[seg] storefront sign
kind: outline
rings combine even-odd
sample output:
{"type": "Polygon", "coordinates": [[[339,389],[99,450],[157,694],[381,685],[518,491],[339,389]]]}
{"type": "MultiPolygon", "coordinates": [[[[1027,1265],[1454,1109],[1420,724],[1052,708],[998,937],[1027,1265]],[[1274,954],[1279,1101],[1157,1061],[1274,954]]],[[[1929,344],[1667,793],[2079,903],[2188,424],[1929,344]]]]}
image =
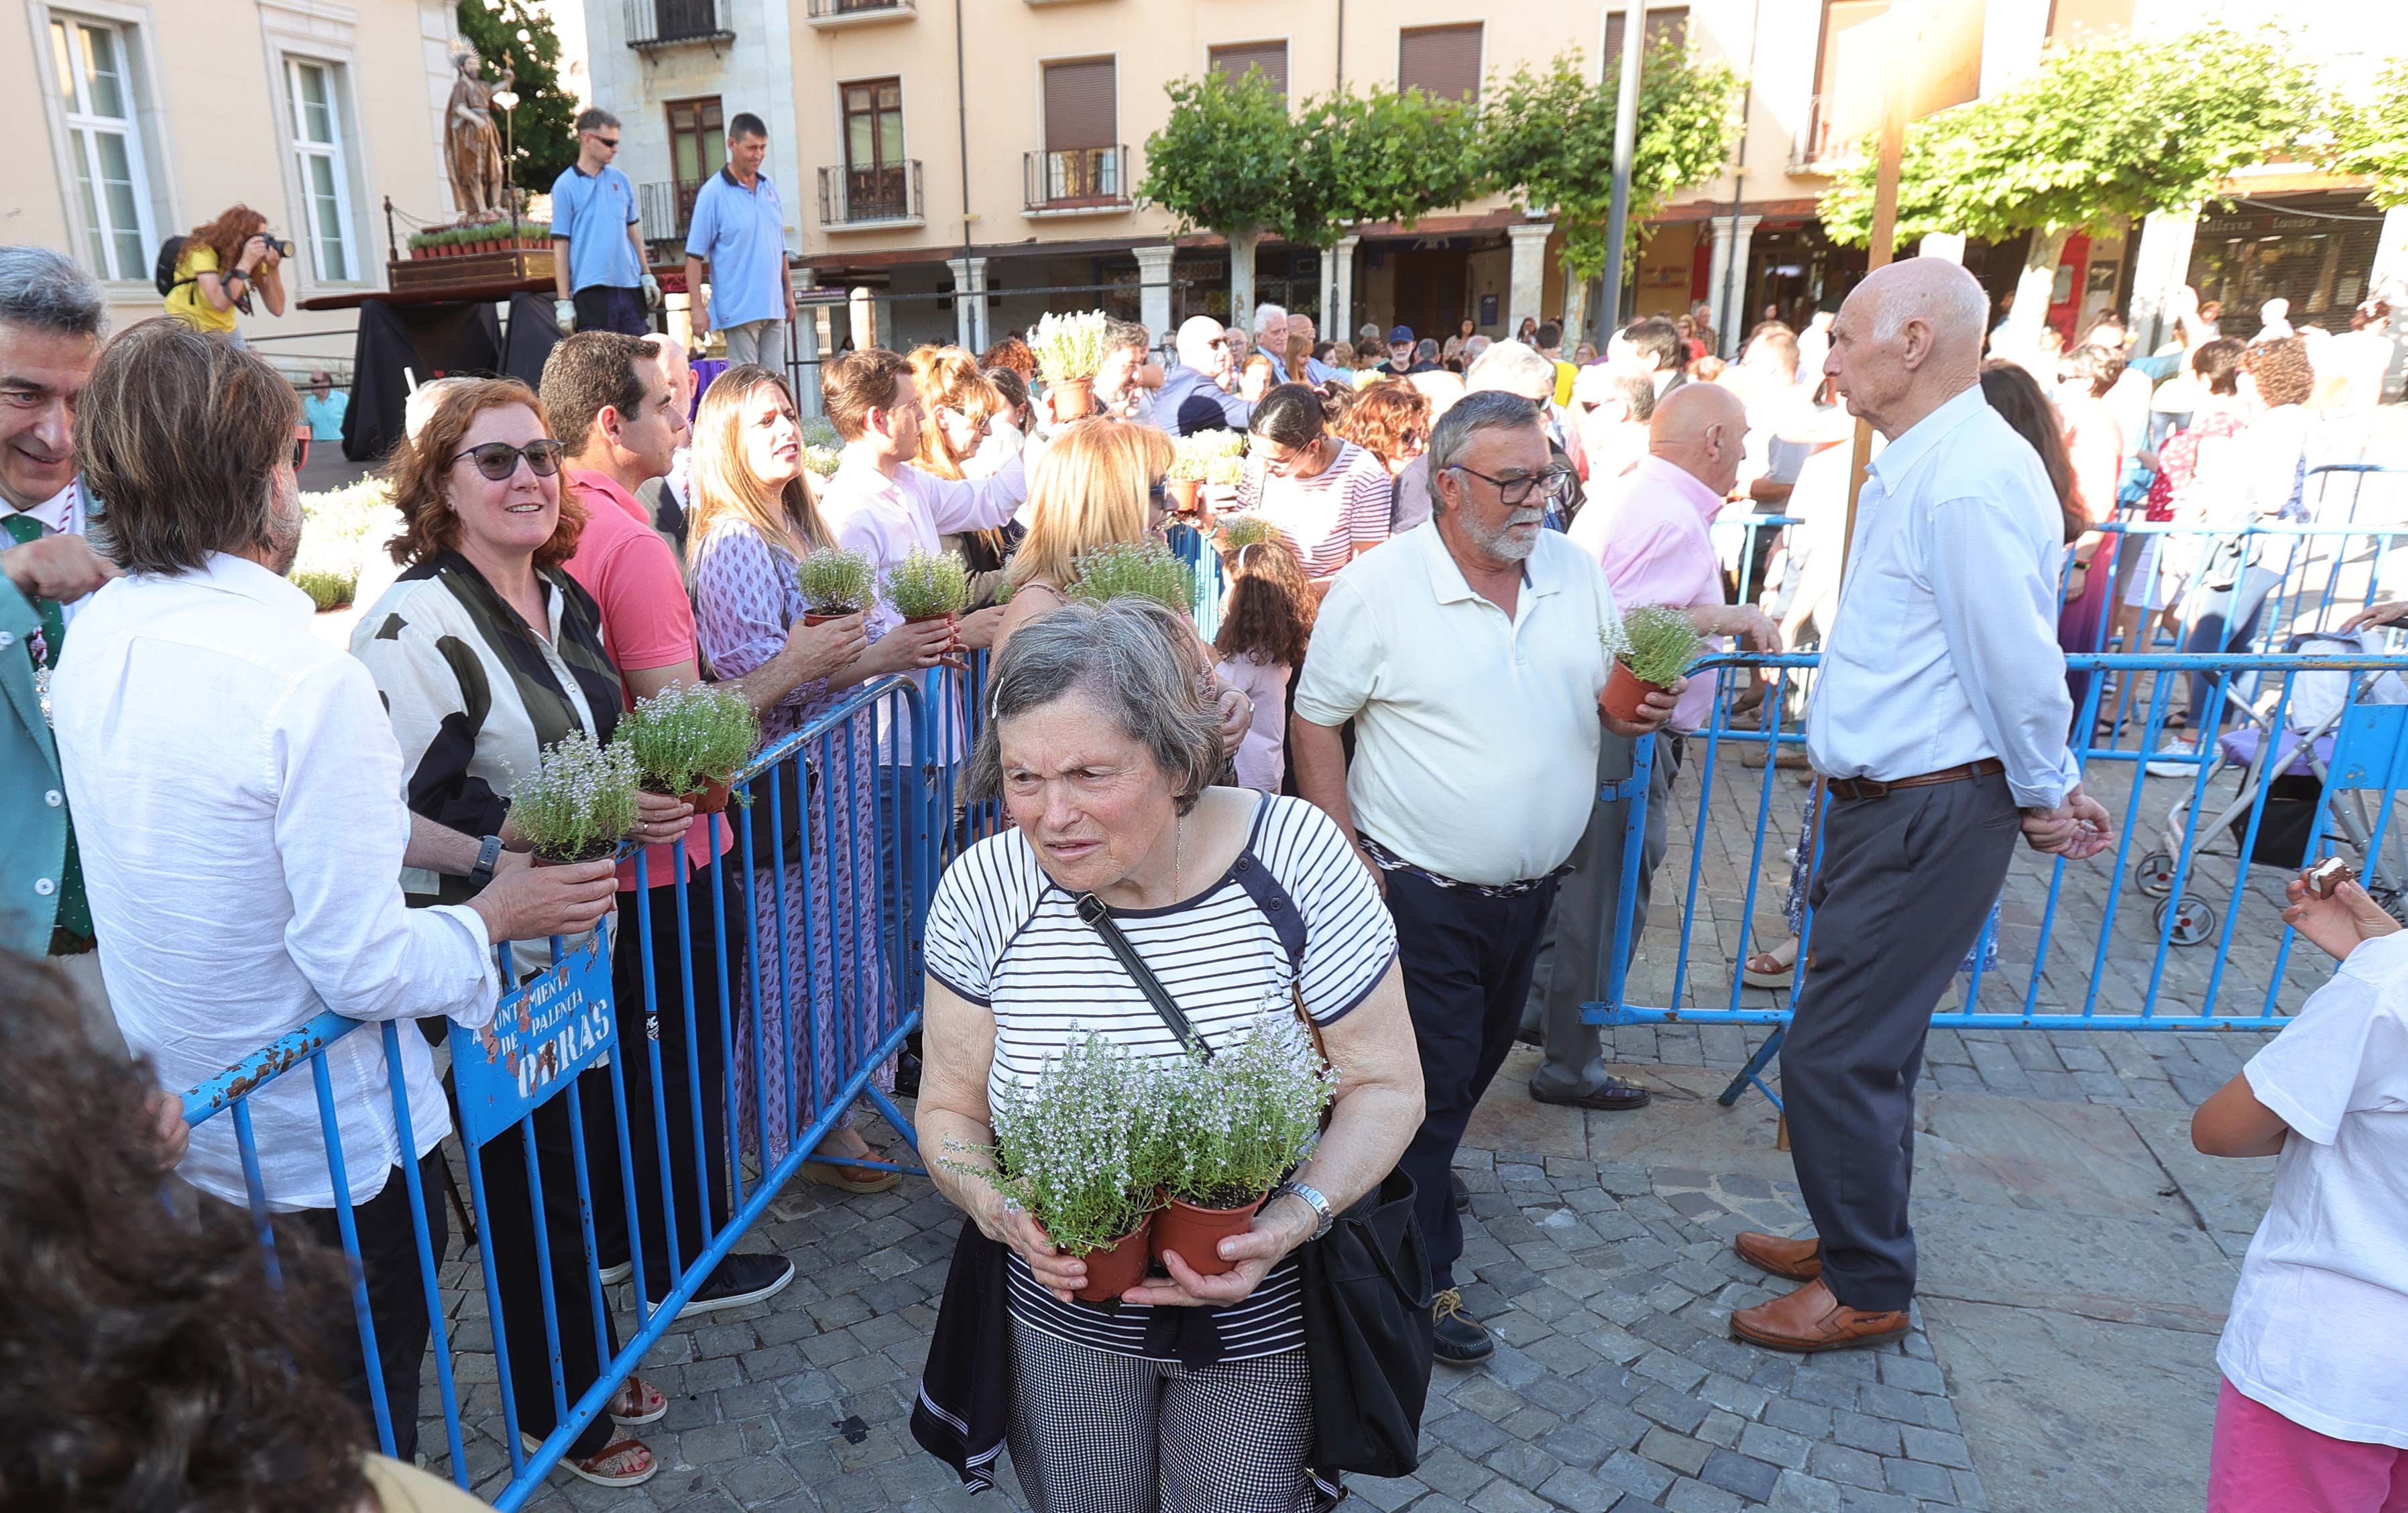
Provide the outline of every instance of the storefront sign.
{"type": "Polygon", "coordinates": [[[598,1061],[613,1045],[614,1020],[611,975],[604,932],[597,929],[562,946],[549,969],[503,997],[492,1022],[476,1031],[452,1022],[449,1035],[463,1135],[472,1145],[480,1146],[510,1128],[565,1087],[569,1079],[598,1061]]]}

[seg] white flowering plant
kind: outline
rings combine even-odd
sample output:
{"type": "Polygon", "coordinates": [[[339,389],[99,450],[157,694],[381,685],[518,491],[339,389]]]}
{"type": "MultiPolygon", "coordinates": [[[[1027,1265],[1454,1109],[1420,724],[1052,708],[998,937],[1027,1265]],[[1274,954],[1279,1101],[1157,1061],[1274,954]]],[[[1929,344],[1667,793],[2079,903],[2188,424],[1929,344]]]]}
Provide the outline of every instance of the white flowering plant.
{"type": "Polygon", "coordinates": [[[1247,546],[1266,543],[1279,539],[1279,530],[1268,518],[1258,513],[1242,512],[1223,516],[1218,524],[1219,550],[1231,556],[1247,546]]]}
{"type": "Polygon", "coordinates": [[[1640,606],[1626,612],[1619,626],[1600,628],[1600,640],[1612,656],[1622,663],[1640,682],[1666,688],[1685,671],[1703,651],[1703,639],[1685,611],[1670,606],[1640,606]]]}
{"type": "Polygon", "coordinates": [[[1151,598],[1182,614],[1193,614],[1196,604],[1196,584],[1193,570],[1157,541],[1111,543],[1082,554],[1076,562],[1077,577],[1068,591],[1068,598],[1099,606],[1123,596],[1151,598]]]}
{"type": "Polygon", "coordinates": [[[810,552],[796,567],[798,593],[811,612],[826,615],[845,615],[865,612],[873,602],[877,578],[875,566],[867,554],[848,549],[830,547],[810,552]]]}
{"type": "Polygon", "coordinates": [[[982,1179],[1029,1213],[1061,1251],[1080,1257],[1109,1248],[1143,1224],[1159,1203],[1158,1169],[1168,1130],[1160,1068],[1090,1032],[1047,1058],[1033,1082],[1015,1079],[991,1109],[992,1146],[948,1145],[972,1160],[939,1156],[945,1169],[982,1179]]]}
{"type": "Polygon", "coordinates": [[[632,750],[624,744],[598,745],[588,732],[577,729],[545,751],[533,774],[514,778],[509,811],[518,836],[530,843],[538,858],[552,862],[575,862],[600,859],[613,855],[638,817],[638,772],[632,750]]]}
{"type": "Polygon", "coordinates": [[[824,479],[834,477],[841,463],[841,451],[836,447],[807,443],[803,448],[802,462],[805,468],[816,477],[824,479]]]}
{"type": "Polygon", "coordinates": [[[1242,482],[1244,474],[1244,457],[1232,454],[1211,458],[1207,464],[1205,482],[1210,485],[1235,487],[1242,482]]]}
{"type": "Polygon", "coordinates": [[[963,560],[949,552],[913,551],[886,571],[885,593],[888,603],[906,620],[919,620],[961,612],[969,599],[968,573],[963,560]]]}
{"type": "Polygon", "coordinates": [[[1258,1200],[1308,1155],[1319,1132],[1321,1117],[1336,1092],[1338,1074],[1314,1047],[1294,1013],[1280,1000],[1268,1000],[1243,1037],[1208,1060],[1191,1056],[1168,1064],[1162,1081],[1170,1135],[1160,1152],[1159,1181],[1170,1197],[1204,1208],[1235,1208],[1258,1200]]]}
{"type": "Polygon", "coordinates": [[[696,683],[674,683],[649,699],[640,699],[618,726],[612,742],[628,747],[645,789],[676,796],[699,791],[707,783],[725,783],[750,758],[759,741],[759,723],[749,698],[735,685],[696,683]]]}
{"type": "Polygon", "coordinates": [[[1219,459],[1241,456],[1244,445],[1243,433],[1225,429],[1214,429],[1178,438],[1175,441],[1174,456],[1167,475],[1172,481],[1208,482],[1211,464],[1219,459]]]}
{"type": "Polygon", "coordinates": [[[1029,345],[1049,385],[1093,379],[1099,372],[1107,354],[1107,316],[1101,310],[1066,315],[1043,314],[1029,337],[1029,345]]]}

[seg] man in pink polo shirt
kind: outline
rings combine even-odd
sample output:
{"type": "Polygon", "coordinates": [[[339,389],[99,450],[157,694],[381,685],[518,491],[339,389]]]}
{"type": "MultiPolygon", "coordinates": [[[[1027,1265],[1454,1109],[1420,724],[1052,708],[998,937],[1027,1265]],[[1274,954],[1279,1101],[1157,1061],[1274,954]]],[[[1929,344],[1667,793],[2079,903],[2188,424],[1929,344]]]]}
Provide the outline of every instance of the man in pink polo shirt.
{"type": "MultiPolygon", "coordinates": [[[[1744,405],[1736,392],[1703,382],[1676,388],[1659,399],[1649,420],[1649,454],[1583,510],[1569,528],[1571,540],[1599,558],[1618,607],[1665,605],[1685,609],[1699,629],[1714,636],[1741,636],[1757,650],[1779,651],[1779,631],[1758,609],[1728,606],[1710,526],[1737,483],[1747,432],[1744,405]]],[[[1534,1100],[1611,1111],[1643,1107],[1649,1094],[1605,1073],[1599,1028],[1582,1022],[1581,1005],[1607,996],[1629,800],[1596,802],[1587,829],[1569,861],[1575,871],[1562,881],[1525,1013],[1525,1032],[1538,1023],[1546,1053],[1529,1085],[1534,1100]]],[[[1656,735],[1632,923],[1634,937],[1646,924],[1653,873],[1664,856],[1671,792],[1687,735],[1709,723],[1719,679],[1694,676],[1666,727],[1656,735]]],[[[1598,773],[1599,789],[1630,777],[1637,742],[1608,730],[1601,741],[1598,773]]]]}
{"type": "MultiPolygon", "coordinates": [[[[719,863],[734,841],[727,820],[699,815],[681,844],[654,846],[621,867],[613,989],[622,1044],[637,1048],[623,1064],[646,1290],[657,1303],[730,1218],[717,924],[712,889],[725,894],[725,919],[748,919],[731,870],[719,863]],[[690,1092],[696,1079],[702,1090],[702,1162],[711,1173],[708,1228],[696,1189],[695,1117],[690,1092]],[[668,1251],[656,1119],[666,1127],[678,1255],[668,1251]],[[656,1097],[649,1044],[657,1041],[664,1092],[656,1097]],[[684,996],[690,980],[694,996],[691,1037],[684,996]],[[642,946],[648,938],[653,965],[648,983],[642,946]]],[[[701,677],[693,607],[675,558],[634,491],[666,471],[690,428],[658,353],[638,338],[595,330],[577,333],[556,346],[544,369],[540,393],[564,445],[569,491],[588,518],[566,569],[600,605],[605,639],[629,703],[701,677]]],[[[853,616],[814,627],[795,624],[779,656],[736,683],[758,710],[773,705],[804,682],[827,676],[852,662],[867,645],[862,618],[853,616]]],[[[793,1263],[776,1256],[729,1255],[697,1290],[688,1312],[734,1307],[772,1295],[792,1279],[793,1263]]],[[[595,1193],[619,1193],[619,1180],[596,1174],[595,1193]]]]}

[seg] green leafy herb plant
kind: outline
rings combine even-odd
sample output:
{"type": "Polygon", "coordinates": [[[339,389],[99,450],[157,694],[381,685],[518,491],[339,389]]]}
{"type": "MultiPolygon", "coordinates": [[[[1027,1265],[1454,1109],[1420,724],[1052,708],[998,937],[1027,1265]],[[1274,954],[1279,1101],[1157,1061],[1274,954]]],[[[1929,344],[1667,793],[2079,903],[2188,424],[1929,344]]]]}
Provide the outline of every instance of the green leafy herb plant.
{"type": "Polygon", "coordinates": [[[655,793],[695,797],[698,811],[715,813],[724,808],[729,781],[752,755],[760,737],[758,720],[750,699],[735,685],[681,682],[638,703],[618,725],[613,745],[625,744],[632,756],[643,788],[655,793]]]}
{"type": "Polygon", "coordinates": [[[533,773],[515,779],[509,811],[518,835],[530,843],[539,861],[562,864],[609,857],[638,820],[638,774],[632,750],[622,742],[599,747],[588,733],[579,729],[546,750],[533,773]]]}
{"type": "Polygon", "coordinates": [[[1237,1044],[1219,1049],[1211,1060],[1188,1056],[1170,1062],[1163,1079],[1170,1138],[1164,1146],[1159,1180],[1168,1197],[1203,1208],[1228,1209],[1256,1203],[1307,1155],[1319,1131],[1319,1117],[1334,1095],[1338,1075],[1313,1047],[1292,1012],[1280,1001],[1268,1001],[1255,1020],[1237,1044]]]}
{"type": "Polygon", "coordinates": [[[810,552],[797,566],[797,588],[810,614],[824,619],[866,612],[875,599],[876,569],[868,555],[850,549],[830,547],[810,552]]]}
{"type": "Polygon", "coordinates": [[[1183,615],[1193,615],[1196,602],[1196,584],[1192,570],[1161,544],[1151,542],[1113,543],[1088,551],[1078,559],[1078,577],[1068,589],[1069,598],[1098,606],[1124,596],[1151,598],[1183,615]]]}
{"type": "Polygon", "coordinates": [[[1167,1135],[1161,1072],[1152,1060],[1136,1058],[1091,1032],[1046,1059],[1035,1079],[1012,1081],[991,1108],[992,1146],[948,1145],[968,1160],[940,1155],[939,1164],[950,1171],[981,1178],[1030,1213],[1057,1248],[1082,1258],[1108,1249],[1145,1226],[1160,1201],[1158,1173],[1167,1135]]]}
{"type": "Polygon", "coordinates": [[[958,613],[969,600],[968,571],[961,559],[950,553],[914,551],[887,571],[885,588],[887,601],[907,622],[940,618],[958,613]]]}
{"type": "Polygon", "coordinates": [[[1640,681],[1659,688],[1669,686],[1698,657],[1704,640],[1685,612],[1670,606],[1643,606],[1628,611],[1623,617],[1619,645],[1615,649],[1616,659],[1640,681]]]}
{"type": "Polygon", "coordinates": [[[1042,315],[1030,336],[1029,345],[1049,385],[1092,380],[1099,370],[1107,354],[1107,316],[1101,310],[1064,315],[1042,315]]]}

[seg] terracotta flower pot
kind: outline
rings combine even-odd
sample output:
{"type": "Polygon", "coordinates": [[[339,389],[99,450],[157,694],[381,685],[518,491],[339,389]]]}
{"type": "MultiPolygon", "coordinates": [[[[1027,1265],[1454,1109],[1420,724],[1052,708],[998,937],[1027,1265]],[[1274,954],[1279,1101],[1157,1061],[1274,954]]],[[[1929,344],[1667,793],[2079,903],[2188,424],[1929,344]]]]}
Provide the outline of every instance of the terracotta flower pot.
{"type": "Polygon", "coordinates": [[[1093,406],[1094,385],[1092,378],[1066,380],[1051,386],[1046,393],[1056,425],[1066,424],[1087,417],[1093,406]]]}
{"type": "Polygon", "coordinates": [[[1183,514],[1192,513],[1197,510],[1202,486],[1201,481],[1194,479],[1173,479],[1167,482],[1167,489],[1174,504],[1175,512],[1183,514]]]}
{"type": "Polygon", "coordinates": [[[822,612],[815,611],[806,611],[803,621],[807,627],[822,625],[860,612],[854,611],[847,611],[839,613],[834,612],[822,612]]]}
{"type": "Polygon", "coordinates": [[[1173,1198],[1154,1218],[1151,1246],[1153,1258],[1160,1261],[1167,1251],[1176,1250],[1183,1261],[1199,1275],[1216,1275],[1231,1270],[1236,1263],[1220,1258],[1217,1245],[1224,1238],[1245,1232],[1264,1201],[1260,1196],[1247,1204],[1230,1208],[1205,1208],[1173,1198]]]}
{"type": "Polygon", "coordinates": [[[1110,1246],[1084,1256],[1089,1281],[1073,1294],[1079,1300],[1093,1303],[1112,1302],[1145,1277],[1151,1257],[1147,1236],[1156,1217],[1153,1215],[1110,1246]]]}
{"type": "Polygon", "coordinates": [[[681,796],[693,807],[696,814],[717,814],[724,813],[730,800],[731,784],[725,780],[706,780],[700,789],[690,791],[681,796]]]}
{"type": "Polygon", "coordinates": [[[1600,698],[1600,704],[1609,716],[1627,723],[1635,722],[1639,716],[1641,703],[1649,693],[1664,691],[1669,685],[1646,682],[1639,678],[1621,661],[1616,660],[1612,667],[1606,687],[1600,698]]]}

